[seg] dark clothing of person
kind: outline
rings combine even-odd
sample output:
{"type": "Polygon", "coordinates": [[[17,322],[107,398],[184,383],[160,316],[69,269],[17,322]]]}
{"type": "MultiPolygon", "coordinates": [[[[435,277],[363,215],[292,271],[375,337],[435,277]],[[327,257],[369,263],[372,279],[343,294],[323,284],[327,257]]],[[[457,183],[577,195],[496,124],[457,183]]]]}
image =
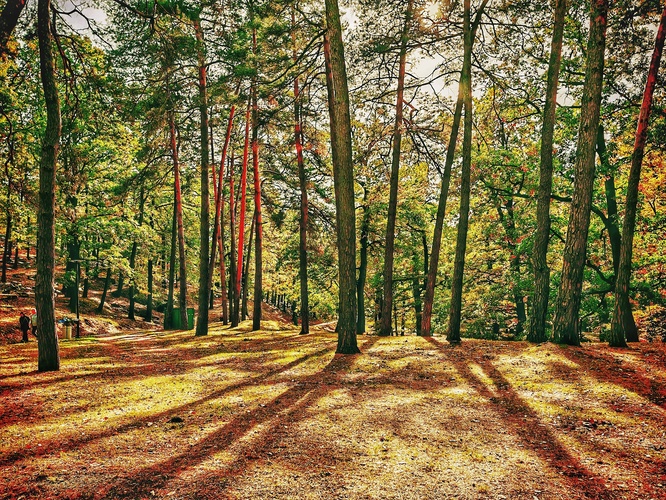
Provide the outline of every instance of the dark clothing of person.
{"type": "Polygon", "coordinates": [[[22,341],[24,342],[28,342],[28,332],[30,328],[30,323],[31,323],[30,319],[27,315],[23,314],[22,313],[19,319],[20,327],[20,328],[22,332],[22,341]]]}

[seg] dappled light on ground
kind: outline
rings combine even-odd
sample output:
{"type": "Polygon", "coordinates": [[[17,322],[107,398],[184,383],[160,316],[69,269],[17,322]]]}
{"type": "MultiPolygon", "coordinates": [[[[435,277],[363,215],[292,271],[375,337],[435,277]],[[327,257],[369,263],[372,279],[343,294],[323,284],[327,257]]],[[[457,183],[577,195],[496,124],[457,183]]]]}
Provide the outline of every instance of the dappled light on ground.
{"type": "Polygon", "coordinates": [[[336,336],[320,330],[306,336],[276,323],[259,332],[250,332],[247,322],[235,330],[212,324],[209,337],[194,337],[193,332],[137,332],[65,341],[61,344],[62,370],[54,373],[36,373],[36,343],[1,346],[0,478],[5,485],[0,498],[423,498],[620,498],[635,499],[666,498],[665,358],[663,344],[638,344],[627,350],[611,350],[595,343],[579,349],[543,344],[465,341],[455,349],[438,338],[360,336],[361,355],[335,356],[336,336]]]}

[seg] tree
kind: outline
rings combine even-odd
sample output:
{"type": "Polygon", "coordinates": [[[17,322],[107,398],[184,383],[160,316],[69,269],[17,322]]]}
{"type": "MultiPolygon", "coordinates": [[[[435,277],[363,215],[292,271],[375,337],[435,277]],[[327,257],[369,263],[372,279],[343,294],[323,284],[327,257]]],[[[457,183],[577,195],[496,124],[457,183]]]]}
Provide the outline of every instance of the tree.
{"type": "Polygon", "coordinates": [[[37,323],[39,340],[38,347],[38,371],[58,371],[60,367],[59,348],[55,322],[54,279],[55,257],[55,177],[61,129],[60,104],[56,82],[52,45],[52,30],[50,12],[51,5],[50,0],[38,0],[38,31],[40,54],[40,71],[47,113],[47,122],[42,145],[42,153],[40,163],[40,180],[38,222],[39,228],[37,244],[37,271],[35,287],[35,297],[37,308],[37,323]]]}
{"type": "Polygon", "coordinates": [[[463,67],[461,73],[460,85],[462,90],[464,114],[462,165],[460,196],[460,209],[451,296],[451,304],[447,339],[450,343],[455,344],[460,342],[460,328],[461,318],[463,277],[469,217],[470,198],[472,136],[472,100],[471,67],[472,33],[470,15],[470,0],[464,0],[464,23],[463,27],[464,41],[464,52],[463,67]]]}
{"type": "Polygon", "coordinates": [[[200,199],[200,222],[199,297],[197,323],[195,336],[207,335],[208,331],[209,293],[211,293],[209,285],[209,276],[213,270],[209,263],[210,212],[209,187],[209,138],[207,78],[207,72],[204,53],[204,41],[199,12],[194,15],[194,28],[196,37],[199,80],[200,144],[200,160],[201,164],[200,181],[201,188],[200,199]]]}
{"type": "Polygon", "coordinates": [[[26,0],[8,0],[0,14],[0,60],[8,50],[8,42],[15,28],[19,18],[26,4],[26,0]]]}
{"type": "Polygon", "coordinates": [[[584,268],[591,209],[596,157],[595,153],[596,137],[599,120],[603,77],[608,0],[591,1],[590,16],[590,30],[587,48],[587,59],[576,154],[574,188],[563,258],[562,276],[558,294],[554,324],[554,337],[556,341],[572,345],[580,345],[579,316],[584,268]]]}
{"type": "Polygon", "coordinates": [[[338,342],[336,353],[353,354],[360,352],[357,345],[356,330],[356,257],[354,179],[352,156],[351,123],[349,107],[349,94],[339,9],[337,0],[326,0],[326,30],[324,42],[330,123],[331,148],[333,165],[334,187],[336,202],[336,229],[338,249],[339,273],[339,297],[338,342]]]}
{"type": "Polygon", "coordinates": [[[610,346],[621,347],[626,346],[625,338],[630,341],[638,341],[637,332],[626,332],[627,319],[626,315],[631,313],[629,302],[629,288],[630,284],[634,234],[636,221],[638,194],[642,164],[647,137],[647,132],[655,87],[666,34],[666,6],[662,13],[651,60],[638,120],[627,190],[619,267],[615,287],[615,303],[609,340],[610,346]]]}
{"type": "MultiPolygon", "coordinates": [[[[435,288],[439,264],[444,219],[446,211],[451,174],[451,170],[453,165],[460,123],[462,116],[464,91],[461,72],[461,75],[448,145],[442,177],[436,218],[430,258],[426,280],[421,325],[421,332],[423,336],[430,336],[432,332],[432,314],[435,288]]],[[[476,14],[472,27],[472,45],[474,40],[481,18],[488,0],[483,0],[476,14]]]]}
{"type": "Polygon", "coordinates": [[[534,290],[532,302],[532,309],[529,325],[528,340],[532,342],[543,342],[547,339],[546,326],[550,288],[550,271],[547,261],[547,252],[550,235],[550,198],[552,193],[553,173],[553,138],[557,105],[557,96],[565,17],[567,9],[567,0],[554,0],[554,20],[552,38],[547,77],[546,99],[544,108],[541,135],[540,166],[540,178],[537,199],[537,226],[532,255],[532,259],[534,271],[534,290]]]}
{"type": "Polygon", "coordinates": [[[381,322],[379,330],[379,335],[387,336],[391,334],[391,316],[393,304],[393,264],[398,191],[399,172],[403,126],[404,91],[406,70],[407,45],[409,40],[410,25],[414,14],[413,9],[413,0],[408,0],[406,8],[404,25],[400,40],[399,61],[395,120],[393,132],[393,142],[388,212],[384,260],[384,283],[381,322]]]}

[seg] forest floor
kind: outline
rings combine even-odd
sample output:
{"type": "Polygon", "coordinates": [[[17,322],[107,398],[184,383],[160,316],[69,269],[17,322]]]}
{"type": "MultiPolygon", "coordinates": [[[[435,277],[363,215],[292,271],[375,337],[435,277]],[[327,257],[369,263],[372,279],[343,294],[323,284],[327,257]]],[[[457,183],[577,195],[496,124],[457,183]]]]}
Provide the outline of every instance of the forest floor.
{"type": "MultiPolygon", "coordinates": [[[[209,336],[195,337],[193,331],[161,331],[157,325],[112,319],[123,314],[119,303],[102,318],[84,314],[83,338],[60,341],[61,368],[59,372],[37,373],[37,342],[19,343],[18,310],[31,307],[29,296],[0,309],[0,499],[54,498],[263,499],[283,498],[324,499],[666,499],[666,348],[662,342],[632,344],[629,349],[613,349],[596,342],[575,348],[557,345],[467,340],[452,348],[441,338],[359,336],[360,355],[335,355],[336,335],[323,324],[304,337],[275,311],[267,308],[262,331],[251,332],[249,321],[234,329],[211,322],[209,336]]],[[[61,298],[58,314],[66,314],[61,298]]]]}

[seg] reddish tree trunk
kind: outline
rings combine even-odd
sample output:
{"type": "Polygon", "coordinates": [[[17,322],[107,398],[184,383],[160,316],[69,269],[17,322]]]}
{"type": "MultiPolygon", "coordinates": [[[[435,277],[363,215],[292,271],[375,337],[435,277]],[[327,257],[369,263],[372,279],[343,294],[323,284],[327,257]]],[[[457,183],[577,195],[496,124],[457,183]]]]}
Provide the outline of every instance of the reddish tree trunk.
{"type": "Polygon", "coordinates": [[[178,239],[179,259],[179,312],[181,320],[181,328],[186,330],[188,326],[187,315],[187,279],[186,266],[185,243],[183,219],[182,199],[178,153],[176,138],[174,111],[169,111],[170,140],[172,156],[174,168],[174,183],[175,213],[178,239]]]}
{"type": "Polygon", "coordinates": [[[629,287],[630,283],[634,233],[637,210],[638,191],[641,170],[654,91],[657,81],[658,72],[666,35],[666,6],[662,13],[649,70],[638,121],[628,183],[619,267],[615,290],[616,298],[611,327],[611,333],[609,341],[611,346],[626,346],[625,339],[631,342],[638,342],[638,331],[624,331],[628,322],[626,316],[631,313],[629,298],[629,287]]]}
{"type": "MultiPolygon", "coordinates": [[[[253,167],[254,193],[254,210],[255,250],[255,268],[253,306],[253,320],[252,331],[260,330],[261,326],[261,305],[263,294],[262,283],[263,236],[261,206],[261,183],[259,166],[258,115],[258,110],[256,82],[252,91],[252,120],[253,124],[252,141],[253,167]]],[[[253,35],[255,48],[256,51],[256,31],[253,35]]]]}
{"type": "Polygon", "coordinates": [[[238,242],[237,246],[238,256],[235,281],[235,295],[234,318],[232,321],[232,326],[238,326],[239,320],[241,289],[243,267],[244,233],[244,229],[246,209],[247,164],[248,165],[249,150],[250,122],[251,103],[249,101],[246,113],[245,136],[243,158],[240,188],[239,186],[241,196],[238,229],[238,242]]]}

